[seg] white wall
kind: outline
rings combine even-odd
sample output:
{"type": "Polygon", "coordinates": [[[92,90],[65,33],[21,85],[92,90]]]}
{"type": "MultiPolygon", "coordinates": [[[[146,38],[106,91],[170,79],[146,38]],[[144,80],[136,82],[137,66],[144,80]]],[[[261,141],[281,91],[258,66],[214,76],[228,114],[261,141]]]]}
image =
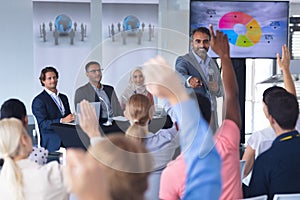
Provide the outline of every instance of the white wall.
{"type": "Polygon", "coordinates": [[[33,95],[34,81],[35,77],[33,77],[34,73],[33,58],[33,45],[32,12],[32,4],[31,0],[5,0],[1,1],[0,12],[0,22],[1,26],[0,41],[0,72],[1,76],[0,83],[0,105],[7,99],[13,97],[18,98],[23,101],[26,105],[28,112],[30,112],[30,107],[33,95]]]}
{"type": "MultiPolygon", "coordinates": [[[[1,26],[0,43],[0,72],[1,76],[0,83],[0,105],[7,99],[13,97],[21,99],[25,103],[29,114],[31,113],[31,103],[34,96],[36,95],[34,91],[34,82],[39,77],[34,77],[33,54],[33,41],[32,0],[2,0],[0,8],[0,22],[1,26]]],[[[189,1],[185,0],[159,0],[159,24],[163,29],[159,36],[159,48],[164,50],[161,54],[166,56],[171,63],[177,54],[183,54],[188,51],[188,47],[189,1]]],[[[101,21],[101,8],[101,4],[99,0],[91,0],[92,10],[91,8],[92,21],[93,31],[91,35],[94,45],[100,44],[101,35],[101,25],[97,22],[101,21]]],[[[300,6],[300,2],[290,5],[290,15],[294,15],[299,14],[300,6]]],[[[95,52],[95,56],[101,58],[101,50],[95,52]]],[[[67,96],[73,96],[72,92],[67,96]]]]}

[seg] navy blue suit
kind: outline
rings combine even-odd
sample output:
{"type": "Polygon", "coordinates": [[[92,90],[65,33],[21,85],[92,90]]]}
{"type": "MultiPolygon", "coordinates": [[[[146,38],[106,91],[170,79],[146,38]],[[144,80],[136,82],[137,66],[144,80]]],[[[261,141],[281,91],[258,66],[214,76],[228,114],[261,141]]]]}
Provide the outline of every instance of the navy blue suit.
{"type": "Polygon", "coordinates": [[[36,118],[38,123],[41,136],[41,146],[47,149],[51,152],[55,151],[59,149],[61,145],[61,141],[59,136],[51,127],[52,124],[56,123],[60,123],[60,119],[70,114],[71,114],[70,108],[67,96],[63,94],[59,94],[59,96],[64,106],[65,110],[65,111],[64,115],[62,115],[58,107],[55,103],[50,95],[44,90],[39,95],[35,97],[32,103],[32,110],[33,114],[36,118]]]}

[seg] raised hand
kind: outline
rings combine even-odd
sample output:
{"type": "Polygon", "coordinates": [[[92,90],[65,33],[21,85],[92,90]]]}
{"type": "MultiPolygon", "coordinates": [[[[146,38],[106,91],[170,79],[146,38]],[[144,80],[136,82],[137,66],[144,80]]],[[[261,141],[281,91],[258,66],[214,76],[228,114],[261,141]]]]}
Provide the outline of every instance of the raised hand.
{"type": "Polygon", "coordinates": [[[88,153],[83,152],[82,150],[72,149],[67,149],[66,166],[66,182],[71,192],[75,194],[79,199],[92,200],[100,199],[103,200],[107,200],[111,199],[109,193],[109,188],[108,179],[105,172],[105,168],[95,159],[88,153]]]}
{"type": "Polygon", "coordinates": [[[277,62],[281,69],[283,74],[284,84],[286,90],[291,93],[297,96],[296,91],[295,85],[293,79],[293,78],[290,71],[290,53],[287,46],[285,45],[283,45],[282,48],[282,54],[281,59],[279,53],[277,53],[277,62]]]}
{"type": "Polygon", "coordinates": [[[210,42],[212,50],[217,54],[219,55],[221,59],[226,57],[226,58],[230,57],[229,48],[228,38],[227,35],[222,32],[221,32],[218,30],[216,30],[216,35],[214,32],[213,27],[210,23],[210,30],[211,38],[211,42],[210,42]]]}
{"type": "Polygon", "coordinates": [[[277,56],[277,62],[279,66],[282,70],[289,70],[290,62],[290,53],[286,45],[283,45],[282,48],[282,56],[280,59],[280,55],[278,52],[276,56],[277,56]]]}
{"type": "Polygon", "coordinates": [[[152,94],[160,98],[167,98],[172,105],[182,101],[188,99],[189,97],[184,88],[178,76],[175,72],[162,57],[158,56],[144,63],[143,69],[143,73],[145,77],[145,84],[148,91],[152,94]]]}
{"type": "Polygon", "coordinates": [[[84,132],[86,132],[90,138],[100,136],[100,133],[98,127],[99,126],[97,117],[96,112],[94,107],[90,105],[88,101],[84,100],[83,99],[80,103],[80,108],[81,112],[77,115],[79,115],[79,122],[80,126],[84,132]]]}

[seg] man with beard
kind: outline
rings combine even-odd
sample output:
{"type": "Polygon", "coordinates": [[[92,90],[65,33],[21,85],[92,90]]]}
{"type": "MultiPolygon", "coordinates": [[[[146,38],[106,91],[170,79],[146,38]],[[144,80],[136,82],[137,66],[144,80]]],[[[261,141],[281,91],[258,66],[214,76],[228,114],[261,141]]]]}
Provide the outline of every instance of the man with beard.
{"type": "Polygon", "coordinates": [[[176,61],[176,69],[184,78],[185,82],[184,84],[187,89],[191,92],[199,93],[208,97],[211,101],[212,107],[212,115],[210,127],[212,128],[213,134],[218,127],[217,106],[216,98],[223,96],[223,88],[219,68],[216,62],[211,58],[207,54],[210,47],[210,42],[211,36],[208,28],[200,27],[193,30],[191,34],[191,49],[189,53],[183,56],[179,56],[176,61]]]}
{"type": "Polygon", "coordinates": [[[40,94],[35,97],[32,103],[32,114],[36,117],[38,124],[41,136],[41,146],[45,148],[50,152],[53,152],[60,149],[61,144],[61,140],[58,134],[54,130],[51,125],[55,123],[66,123],[71,122],[75,120],[75,115],[71,113],[69,104],[68,97],[57,90],[58,76],[57,70],[53,67],[49,66],[42,69],[39,79],[44,89],[40,94]]]}

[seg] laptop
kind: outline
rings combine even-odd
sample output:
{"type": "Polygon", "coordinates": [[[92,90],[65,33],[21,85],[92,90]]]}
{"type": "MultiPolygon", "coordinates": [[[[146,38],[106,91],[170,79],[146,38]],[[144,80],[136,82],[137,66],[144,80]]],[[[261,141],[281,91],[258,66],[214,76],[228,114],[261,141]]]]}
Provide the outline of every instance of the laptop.
{"type": "MultiPolygon", "coordinates": [[[[89,147],[90,143],[90,139],[86,133],[80,128],[79,123],[78,117],[77,116],[75,122],[62,124],[60,123],[56,124],[52,124],[51,126],[60,137],[62,144],[65,148],[80,148],[85,150],[89,147]]],[[[97,119],[99,119],[100,113],[100,102],[90,102],[89,104],[93,106],[94,107],[96,111],[97,119]]],[[[77,113],[81,113],[80,105],[78,102],[77,107],[77,113]]]]}
{"type": "Polygon", "coordinates": [[[68,148],[80,148],[86,150],[90,145],[90,139],[88,135],[81,129],[79,125],[74,125],[66,124],[57,123],[50,125],[59,136],[61,140],[63,147],[68,148]]]}
{"type": "MultiPolygon", "coordinates": [[[[94,107],[95,111],[96,111],[97,119],[99,119],[100,115],[100,107],[101,109],[100,105],[101,106],[100,102],[89,102],[90,105],[94,107]]],[[[75,125],[79,125],[79,121],[78,114],[79,113],[81,112],[80,105],[80,104],[79,102],[76,106],[76,108],[77,112],[76,117],[74,122],[66,123],[64,124],[75,125]]]]}

